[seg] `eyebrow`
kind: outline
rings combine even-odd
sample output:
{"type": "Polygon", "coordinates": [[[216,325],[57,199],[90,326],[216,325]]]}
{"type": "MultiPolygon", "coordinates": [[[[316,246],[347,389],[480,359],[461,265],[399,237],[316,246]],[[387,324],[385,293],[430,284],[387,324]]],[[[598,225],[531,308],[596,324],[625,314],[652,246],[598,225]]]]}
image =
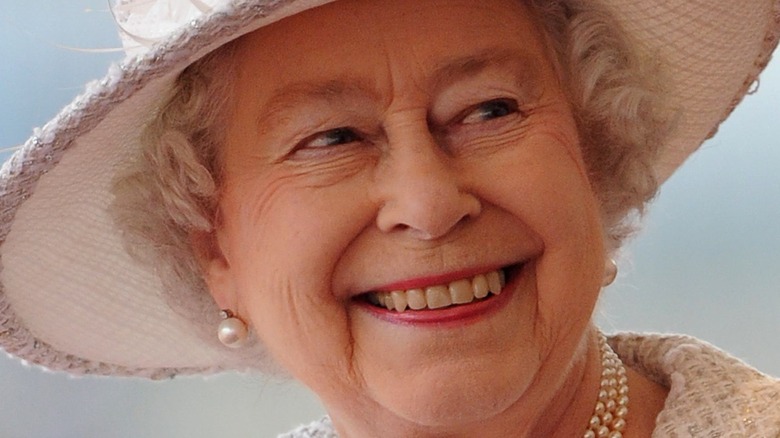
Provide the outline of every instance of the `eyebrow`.
{"type": "MultiPolygon", "coordinates": [[[[444,60],[435,68],[427,81],[430,89],[435,93],[452,84],[478,75],[492,68],[510,68],[517,87],[535,93],[540,87],[539,61],[529,53],[507,48],[488,48],[476,54],[444,60]]],[[[289,84],[276,90],[264,105],[256,121],[258,127],[267,126],[274,126],[276,121],[283,119],[286,111],[311,102],[321,102],[331,105],[340,105],[346,100],[352,99],[371,100],[375,101],[380,99],[380,94],[375,85],[364,79],[352,77],[343,77],[320,82],[302,82],[289,84]]]]}
{"type": "Polygon", "coordinates": [[[284,119],[285,111],[313,102],[322,102],[333,105],[341,104],[346,99],[376,99],[379,95],[375,88],[364,81],[354,78],[339,78],[321,82],[303,82],[290,84],[275,91],[265,104],[256,121],[258,127],[274,125],[277,120],[284,119]]]}
{"type": "Polygon", "coordinates": [[[477,76],[487,70],[494,68],[509,68],[512,72],[517,85],[524,89],[530,86],[538,87],[540,83],[539,59],[528,53],[509,48],[496,47],[486,49],[476,54],[447,60],[434,70],[431,89],[439,90],[461,80],[477,76]]]}

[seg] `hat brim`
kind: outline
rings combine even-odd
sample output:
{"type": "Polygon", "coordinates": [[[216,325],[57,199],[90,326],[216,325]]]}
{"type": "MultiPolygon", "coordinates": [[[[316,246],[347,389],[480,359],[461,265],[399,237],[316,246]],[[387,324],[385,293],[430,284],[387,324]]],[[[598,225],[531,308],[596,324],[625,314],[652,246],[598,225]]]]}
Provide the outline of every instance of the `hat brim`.
{"type": "MultiPolygon", "coordinates": [[[[31,362],[77,374],[135,375],[157,377],[252,367],[251,354],[229,351],[215,342],[206,342],[192,329],[190,320],[170,309],[161,293],[161,283],[155,272],[126,254],[120,234],[106,210],[111,201],[110,186],[115,174],[138,154],[140,130],[185,67],[215,48],[253,30],[332,0],[248,1],[233,7],[212,10],[173,34],[141,57],[128,59],[95,84],[30,139],[4,166],[0,175],[2,202],[0,233],[2,265],[0,299],[0,342],[5,350],[31,362]]],[[[767,0],[744,2],[712,2],[679,0],[668,2],[615,0],[606,2],[633,38],[643,44],[646,53],[659,60],[671,84],[671,103],[680,113],[679,126],[664,148],[655,169],[660,180],[664,180],[715,131],[746,93],[768,61],[780,33],[780,3],[767,0]]]]}

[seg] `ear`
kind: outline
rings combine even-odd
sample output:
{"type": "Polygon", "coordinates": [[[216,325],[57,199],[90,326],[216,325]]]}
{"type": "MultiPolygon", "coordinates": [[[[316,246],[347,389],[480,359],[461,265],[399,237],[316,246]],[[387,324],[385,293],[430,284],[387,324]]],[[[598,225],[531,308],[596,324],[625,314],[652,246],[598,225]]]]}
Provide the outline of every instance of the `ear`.
{"type": "Polygon", "coordinates": [[[216,229],[211,231],[192,231],[189,235],[190,243],[206,284],[212,297],[220,309],[237,309],[237,299],[230,265],[219,242],[216,229]]]}

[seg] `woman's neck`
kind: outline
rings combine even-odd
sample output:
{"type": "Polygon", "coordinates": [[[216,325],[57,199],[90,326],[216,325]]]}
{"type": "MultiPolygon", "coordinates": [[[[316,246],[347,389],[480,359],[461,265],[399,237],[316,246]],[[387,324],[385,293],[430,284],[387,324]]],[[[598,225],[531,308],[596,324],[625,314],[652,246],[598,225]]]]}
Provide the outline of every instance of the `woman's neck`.
{"type": "MultiPolygon", "coordinates": [[[[445,426],[440,428],[422,427],[408,422],[377,406],[357,416],[355,410],[346,410],[347,415],[331,412],[334,424],[342,438],[350,438],[367,436],[382,437],[495,437],[515,436],[520,437],[539,437],[568,438],[584,434],[590,419],[593,415],[601,380],[602,362],[598,340],[598,332],[594,329],[587,331],[578,355],[563,378],[546,375],[543,366],[536,380],[522,397],[508,409],[491,418],[475,423],[445,426]]],[[[628,438],[650,437],[655,423],[655,418],[662,408],[666,395],[666,390],[632,370],[628,370],[631,403],[624,436],[628,438]]]]}

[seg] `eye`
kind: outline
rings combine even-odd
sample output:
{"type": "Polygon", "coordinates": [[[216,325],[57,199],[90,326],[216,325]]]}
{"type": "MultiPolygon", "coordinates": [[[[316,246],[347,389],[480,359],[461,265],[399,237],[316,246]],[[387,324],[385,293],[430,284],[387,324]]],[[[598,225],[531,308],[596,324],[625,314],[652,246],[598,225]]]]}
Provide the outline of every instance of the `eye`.
{"type": "Polygon", "coordinates": [[[462,124],[475,124],[507,116],[518,112],[518,106],[517,102],[511,99],[493,99],[479,104],[475,107],[468,110],[464,117],[460,120],[462,124]]]}
{"type": "Polygon", "coordinates": [[[362,140],[362,138],[354,129],[346,127],[339,127],[341,128],[332,129],[327,131],[321,132],[309,137],[301,143],[301,147],[312,148],[320,148],[339,145],[346,144],[362,140]]]}

